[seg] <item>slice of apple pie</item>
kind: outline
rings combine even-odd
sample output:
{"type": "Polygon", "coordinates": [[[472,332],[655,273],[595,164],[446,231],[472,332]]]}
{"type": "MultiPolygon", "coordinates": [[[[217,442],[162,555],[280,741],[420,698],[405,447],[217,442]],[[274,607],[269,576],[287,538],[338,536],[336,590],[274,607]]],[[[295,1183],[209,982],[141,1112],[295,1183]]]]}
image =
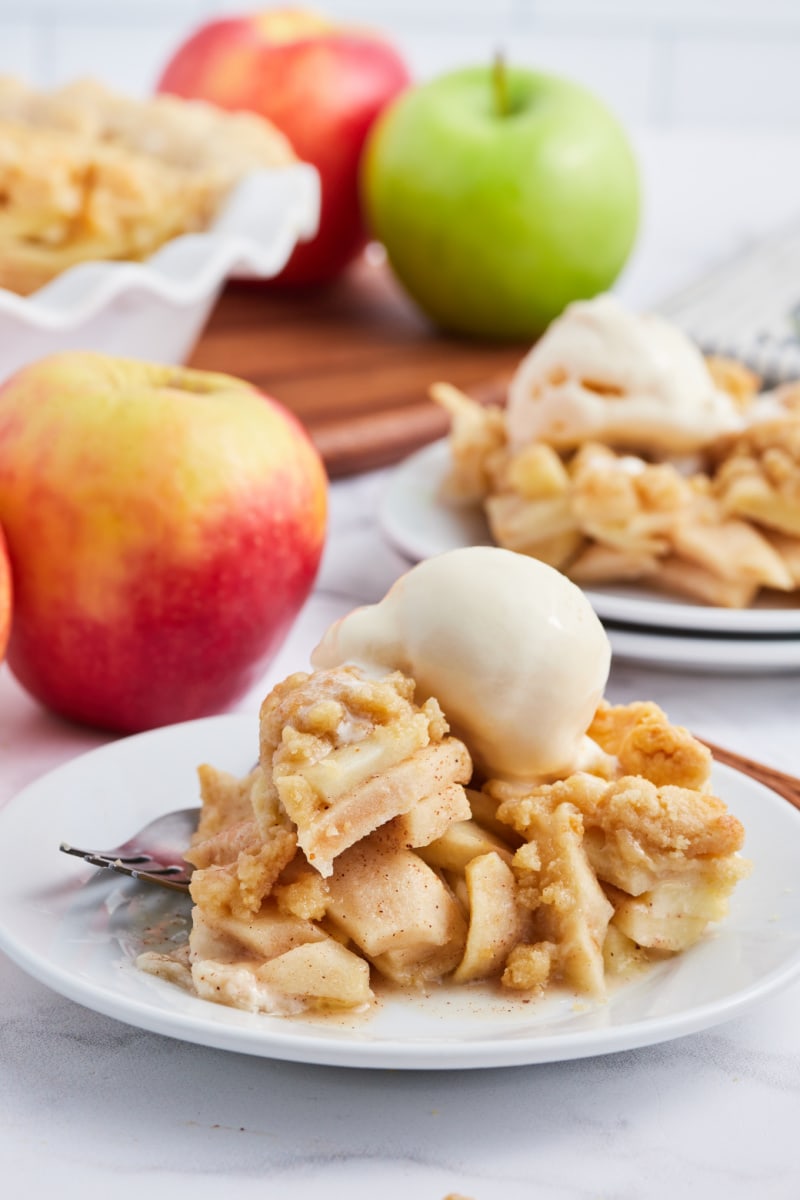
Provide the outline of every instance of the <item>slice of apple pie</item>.
{"type": "Polygon", "coordinates": [[[759,378],[741,364],[723,358],[704,361],[680,332],[653,318],[634,317],[604,297],[569,308],[524,360],[510,385],[507,408],[485,408],[447,384],[434,384],[430,394],[451,416],[451,467],[441,489],[444,503],[482,506],[496,544],[540,559],[586,587],[635,580],[712,605],[741,608],[752,604],[763,591],[795,593],[800,579],[800,386],[792,385],[761,394],[759,378]]]}
{"type": "Polygon", "coordinates": [[[792,437],[782,449],[767,446],[767,464],[759,466],[752,447],[764,443],[765,431],[737,440],[731,456],[715,475],[685,474],[676,464],[620,453],[602,444],[589,442],[567,455],[540,441],[514,454],[498,443],[498,410],[488,410],[465,395],[435,387],[432,394],[454,414],[451,441],[453,465],[442,496],[446,502],[469,503],[481,498],[493,538],[499,545],[532,556],[559,569],[583,586],[638,580],[711,604],[733,607],[749,606],[763,587],[788,592],[797,587],[797,556],[785,533],[792,519],[800,523],[800,503],[793,499],[792,487],[800,484],[800,469],[790,470],[792,437]],[[781,482],[768,482],[764,472],[771,469],[781,482]],[[760,526],[749,520],[759,508],[760,526]]]}
{"type": "Polygon", "coordinates": [[[587,734],[595,744],[594,766],[548,782],[473,780],[469,749],[451,735],[436,700],[414,703],[415,681],[397,672],[375,679],[350,666],[291,676],[266,698],[261,711],[261,758],[258,766],[241,780],[206,765],[199,770],[203,806],[200,824],[187,857],[196,867],[191,887],[194,909],[188,952],[182,964],[150,953],[139,958],[142,968],[186,983],[202,998],[254,1011],[289,1014],[311,1009],[367,1009],[373,1002],[375,980],[419,988],[447,981],[457,985],[489,980],[513,993],[538,994],[551,982],[602,998],[608,979],[640,964],[682,951],[725,915],[729,895],[749,865],[739,856],[744,829],[709,789],[710,753],[653,704],[601,705],[587,734]]]}
{"type": "Polygon", "coordinates": [[[369,1007],[379,982],[424,990],[438,984],[467,985],[484,981],[530,997],[552,982],[601,998],[610,975],[689,946],[725,913],[729,894],[748,868],[739,854],[745,831],[710,788],[711,753],[651,702],[612,707],[602,699],[611,658],[607,635],[583,593],[562,574],[531,558],[493,547],[472,547],[421,562],[398,580],[379,604],[355,610],[331,626],[311,656],[317,670],[292,675],[273,689],[260,706],[258,765],[241,780],[204,764],[198,771],[204,807],[187,857],[192,864],[193,926],[184,963],[142,955],[143,968],[182,979],[209,1000],[266,1012],[369,1007]]]}

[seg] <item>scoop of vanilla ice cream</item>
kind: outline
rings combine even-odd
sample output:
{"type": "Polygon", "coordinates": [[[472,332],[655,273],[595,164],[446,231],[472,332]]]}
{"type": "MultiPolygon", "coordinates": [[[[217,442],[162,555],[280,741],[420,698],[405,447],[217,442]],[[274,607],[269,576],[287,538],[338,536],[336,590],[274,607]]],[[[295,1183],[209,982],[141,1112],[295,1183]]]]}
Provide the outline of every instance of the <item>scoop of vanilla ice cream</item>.
{"type": "Polygon", "coordinates": [[[744,424],[731,397],[716,387],[700,351],[681,330],[655,314],[632,314],[607,294],[589,301],[573,303],[551,326],[523,360],[510,383],[506,424],[512,450],[518,450],[538,439],[564,449],[592,440],[637,450],[671,454],[692,452],[720,435],[737,431],[744,424]]]}
{"type": "Polygon", "coordinates": [[[605,631],[582,592],[558,571],[534,559],[494,547],[471,547],[452,551],[420,563],[399,579],[379,604],[357,609],[331,626],[312,655],[313,666],[325,668],[352,662],[373,674],[397,669],[416,679],[418,704],[433,695],[439,701],[454,733],[466,743],[477,766],[489,775],[509,779],[534,779],[574,769],[585,757],[585,733],[602,696],[610,664],[610,647],[605,631]]]}

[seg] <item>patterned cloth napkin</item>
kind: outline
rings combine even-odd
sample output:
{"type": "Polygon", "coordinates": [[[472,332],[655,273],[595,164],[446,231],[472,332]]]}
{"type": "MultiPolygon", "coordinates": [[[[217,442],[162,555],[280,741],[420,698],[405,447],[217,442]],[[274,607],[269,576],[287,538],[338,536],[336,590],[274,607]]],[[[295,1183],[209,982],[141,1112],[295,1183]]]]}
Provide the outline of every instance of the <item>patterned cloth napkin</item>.
{"type": "Polygon", "coordinates": [[[694,283],[658,304],[658,311],[678,325],[699,344],[704,352],[728,355],[747,363],[771,384],[800,378],[800,224],[793,224],[753,244],[694,283]]]}

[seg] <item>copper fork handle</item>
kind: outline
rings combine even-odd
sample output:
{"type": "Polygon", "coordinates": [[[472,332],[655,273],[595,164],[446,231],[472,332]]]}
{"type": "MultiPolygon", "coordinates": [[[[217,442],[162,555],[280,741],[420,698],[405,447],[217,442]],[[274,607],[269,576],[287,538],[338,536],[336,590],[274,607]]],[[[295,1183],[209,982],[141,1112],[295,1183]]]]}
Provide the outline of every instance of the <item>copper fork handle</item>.
{"type": "Polygon", "coordinates": [[[715,760],[736,769],[768,787],[786,799],[794,806],[800,810],[800,779],[774,768],[717,745],[704,738],[698,738],[711,751],[715,760]]]}

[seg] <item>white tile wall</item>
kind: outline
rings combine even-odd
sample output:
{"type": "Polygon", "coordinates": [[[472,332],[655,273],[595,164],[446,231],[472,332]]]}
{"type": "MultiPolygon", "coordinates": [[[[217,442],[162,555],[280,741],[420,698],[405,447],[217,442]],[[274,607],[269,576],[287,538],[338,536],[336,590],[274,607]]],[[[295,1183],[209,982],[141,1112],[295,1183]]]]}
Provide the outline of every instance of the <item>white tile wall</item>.
{"type": "MultiPolygon", "coordinates": [[[[426,78],[451,67],[488,59],[502,45],[512,61],[538,66],[579,80],[602,96],[626,122],[639,125],[782,129],[800,129],[800,0],[309,0],[310,5],[336,16],[383,29],[396,40],[418,78],[426,78]]],[[[91,73],[136,94],[150,90],[171,50],[191,28],[211,16],[237,13],[248,8],[248,0],[0,0],[0,72],[13,72],[44,85],[91,73]]]]}
{"type": "Polygon", "coordinates": [[[7,20],[2,19],[2,9],[0,9],[0,70],[10,67],[17,75],[34,77],[38,74],[40,51],[40,42],[35,29],[32,25],[11,19],[7,20]]]}
{"type": "MultiPolygon", "coordinates": [[[[671,117],[677,123],[696,122],[706,124],[732,123],[741,126],[792,125],[800,130],[800,37],[781,42],[760,34],[744,40],[728,36],[716,38],[699,37],[675,47],[673,67],[673,99],[671,117]]],[[[793,167],[800,172],[800,158],[793,167]]]]}
{"type": "Polygon", "coordinates": [[[43,56],[43,77],[38,80],[41,84],[58,84],[86,75],[101,78],[121,91],[143,95],[153,91],[161,71],[174,47],[180,43],[191,24],[174,18],[161,20],[155,13],[151,21],[119,19],[112,24],[88,20],[79,27],[73,22],[65,20],[55,22],[43,33],[47,48],[43,56]]]}

